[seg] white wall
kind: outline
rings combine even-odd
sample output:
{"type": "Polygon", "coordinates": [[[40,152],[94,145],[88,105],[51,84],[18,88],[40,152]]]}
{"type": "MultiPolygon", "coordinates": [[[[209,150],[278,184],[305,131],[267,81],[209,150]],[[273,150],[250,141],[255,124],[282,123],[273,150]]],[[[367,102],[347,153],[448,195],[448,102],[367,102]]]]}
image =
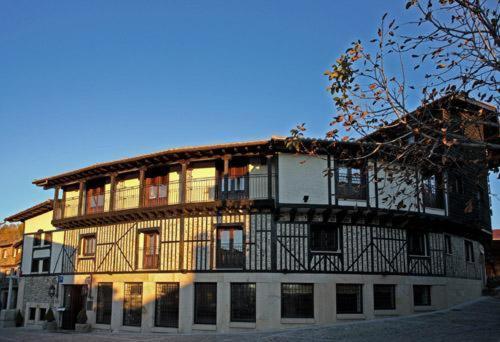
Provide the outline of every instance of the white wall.
{"type": "Polygon", "coordinates": [[[303,196],[309,196],[308,204],[328,204],[328,177],[324,176],[327,169],[327,161],[325,156],[312,156],[288,154],[279,154],[278,160],[279,184],[279,203],[304,203],[303,196]]]}

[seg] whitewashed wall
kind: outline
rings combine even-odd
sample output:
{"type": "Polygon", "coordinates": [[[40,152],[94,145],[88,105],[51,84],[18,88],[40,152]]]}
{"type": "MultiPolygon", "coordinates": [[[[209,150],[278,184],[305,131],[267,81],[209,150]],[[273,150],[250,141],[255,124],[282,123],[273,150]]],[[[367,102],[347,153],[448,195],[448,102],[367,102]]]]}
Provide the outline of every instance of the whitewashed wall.
{"type": "Polygon", "coordinates": [[[303,196],[309,196],[307,204],[328,204],[328,177],[325,176],[325,171],[328,167],[326,157],[311,156],[287,154],[279,154],[278,160],[279,162],[278,170],[279,174],[279,203],[304,203],[303,196]]]}

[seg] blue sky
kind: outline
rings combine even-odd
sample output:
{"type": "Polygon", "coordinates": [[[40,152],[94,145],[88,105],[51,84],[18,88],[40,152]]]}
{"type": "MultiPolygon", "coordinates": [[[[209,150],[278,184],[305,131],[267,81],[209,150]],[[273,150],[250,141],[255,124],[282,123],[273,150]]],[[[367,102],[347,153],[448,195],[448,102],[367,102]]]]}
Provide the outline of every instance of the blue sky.
{"type": "MultiPolygon", "coordinates": [[[[322,74],[354,39],[370,40],[381,17],[386,11],[399,18],[407,14],[401,1],[195,1],[178,1],[45,1],[5,1],[0,4],[0,155],[0,219],[52,196],[52,192],[43,191],[30,184],[32,180],[95,163],[180,146],[247,140],[287,134],[296,123],[306,122],[311,135],[322,135],[333,112],[332,102],[326,91],[327,81],[322,74]]],[[[492,192],[500,193],[499,181],[493,181],[492,192]]],[[[500,212],[500,201],[494,199],[494,210],[500,212]]],[[[500,214],[494,218],[494,226],[500,227],[500,214]]]]}

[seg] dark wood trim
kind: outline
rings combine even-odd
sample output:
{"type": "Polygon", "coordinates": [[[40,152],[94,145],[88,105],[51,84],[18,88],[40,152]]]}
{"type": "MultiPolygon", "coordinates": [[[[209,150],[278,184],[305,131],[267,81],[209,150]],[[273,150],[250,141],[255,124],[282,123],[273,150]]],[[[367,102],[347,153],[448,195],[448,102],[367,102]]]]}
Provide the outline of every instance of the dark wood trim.
{"type": "Polygon", "coordinates": [[[332,205],[332,174],[331,161],[331,157],[329,153],[327,156],[327,173],[328,191],[328,204],[331,205],[332,205]]]}
{"type": "Polygon", "coordinates": [[[78,216],[82,216],[84,213],[84,202],[83,197],[84,199],[85,185],[85,181],[83,180],[82,179],[79,183],[79,195],[78,210],[77,214],[78,216]]]}
{"type": "Polygon", "coordinates": [[[145,175],[146,169],[145,167],[141,167],[139,171],[139,207],[140,207],[144,206],[144,202],[145,198],[144,194],[145,186],[145,175]]]}
{"type": "Polygon", "coordinates": [[[116,173],[112,173],[110,176],[110,192],[109,207],[109,211],[114,211],[115,209],[115,202],[116,184],[116,179],[117,175],[116,173]]]}

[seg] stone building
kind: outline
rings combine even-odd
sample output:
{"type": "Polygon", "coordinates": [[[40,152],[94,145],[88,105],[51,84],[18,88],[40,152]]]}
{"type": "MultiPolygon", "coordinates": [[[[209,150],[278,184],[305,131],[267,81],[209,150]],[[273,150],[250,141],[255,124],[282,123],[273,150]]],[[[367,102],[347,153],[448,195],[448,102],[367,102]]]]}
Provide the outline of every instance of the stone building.
{"type": "Polygon", "coordinates": [[[0,228],[0,309],[4,310],[6,309],[15,308],[17,300],[17,279],[10,280],[10,277],[15,275],[18,273],[21,261],[23,228],[21,225],[6,225],[0,228]]]}
{"type": "MultiPolygon", "coordinates": [[[[314,155],[298,154],[288,148],[284,138],[273,137],[265,140],[173,149],[94,165],[34,181],[37,186],[54,190],[53,210],[46,209],[25,222],[20,303],[28,324],[36,324],[49,307],[55,307],[61,328],[73,329],[78,311],[85,310],[93,328],[131,331],[184,332],[207,330],[227,331],[251,329],[263,330],[401,315],[444,308],[480,296],[485,279],[484,244],[491,236],[489,193],[475,194],[466,179],[455,179],[453,173],[425,174],[415,166],[415,183],[406,185],[414,196],[405,196],[385,179],[398,177],[398,168],[387,176],[375,157],[363,164],[346,164],[340,161],[337,151],[353,145],[342,144],[314,155]],[[401,197],[405,207],[383,201],[385,197],[401,197]],[[477,202],[473,210],[464,211],[466,198],[477,202]]],[[[480,181],[487,187],[487,177],[480,181]]]]}

